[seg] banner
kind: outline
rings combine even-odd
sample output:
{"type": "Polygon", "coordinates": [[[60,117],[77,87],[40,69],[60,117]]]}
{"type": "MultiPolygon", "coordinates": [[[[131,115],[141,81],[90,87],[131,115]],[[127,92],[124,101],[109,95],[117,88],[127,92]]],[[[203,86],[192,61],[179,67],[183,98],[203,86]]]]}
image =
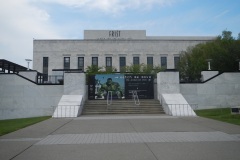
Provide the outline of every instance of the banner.
{"type": "Polygon", "coordinates": [[[153,84],[153,75],[145,75],[125,74],[97,74],[89,77],[88,94],[88,98],[91,99],[107,99],[107,95],[111,90],[112,98],[115,99],[131,99],[132,97],[132,92],[135,91],[137,92],[139,99],[153,99],[154,97],[153,84]]]}
{"type": "Polygon", "coordinates": [[[125,75],[125,94],[127,98],[132,98],[132,93],[133,91],[137,91],[137,92],[139,99],[153,99],[154,97],[154,90],[153,86],[154,86],[153,80],[154,82],[153,75],[125,75]]]}

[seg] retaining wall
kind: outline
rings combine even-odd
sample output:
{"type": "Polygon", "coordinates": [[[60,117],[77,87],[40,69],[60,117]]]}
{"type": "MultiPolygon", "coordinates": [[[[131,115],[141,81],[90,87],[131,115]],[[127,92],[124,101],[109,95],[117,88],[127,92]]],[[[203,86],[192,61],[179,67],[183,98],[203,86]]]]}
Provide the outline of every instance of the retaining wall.
{"type": "Polygon", "coordinates": [[[203,109],[216,108],[223,107],[240,106],[240,75],[239,71],[234,73],[224,73],[216,77],[215,78],[204,83],[192,84],[180,84],[180,91],[186,100],[191,104],[198,104],[198,109],[203,109]]]}
{"type": "Polygon", "coordinates": [[[21,118],[41,116],[51,116],[53,113],[53,106],[57,106],[60,99],[63,94],[63,85],[37,85],[15,74],[0,74],[0,119],[10,119],[21,118]]]}

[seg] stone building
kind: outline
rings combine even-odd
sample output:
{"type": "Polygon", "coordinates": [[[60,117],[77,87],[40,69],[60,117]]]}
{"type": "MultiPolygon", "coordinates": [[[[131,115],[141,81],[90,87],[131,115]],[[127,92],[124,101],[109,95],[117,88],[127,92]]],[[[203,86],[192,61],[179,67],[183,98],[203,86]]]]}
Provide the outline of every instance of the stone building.
{"type": "Polygon", "coordinates": [[[205,37],[201,36],[191,37],[183,36],[179,37],[165,36],[147,36],[145,30],[84,30],[84,39],[35,39],[33,42],[33,69],[44,74],[49,75],[53,74],[52,69],[78,69],[85,72],[87,66],[96,65],[100,67],[115,67],[117,72],[120,72],[123,67],[135,64],[145,64],[164,67],[167,69],[174,69],[179,59],[179,55],[181,51],[185,51],[190,46],[194,46],[200,43],[204,43],[212,40],[217,37],[205,37]]]}

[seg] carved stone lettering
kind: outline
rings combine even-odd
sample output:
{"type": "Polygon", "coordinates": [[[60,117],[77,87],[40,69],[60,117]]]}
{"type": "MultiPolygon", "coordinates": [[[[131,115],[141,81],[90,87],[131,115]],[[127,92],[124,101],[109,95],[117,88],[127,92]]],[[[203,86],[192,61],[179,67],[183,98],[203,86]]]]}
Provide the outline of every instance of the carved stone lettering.
{"type": "Polygon", "coordinates": [[[109,37],[111,38],[115,38],[120,37],[120,31],[116,30],[118,31],[109,31],[109,37]]]}

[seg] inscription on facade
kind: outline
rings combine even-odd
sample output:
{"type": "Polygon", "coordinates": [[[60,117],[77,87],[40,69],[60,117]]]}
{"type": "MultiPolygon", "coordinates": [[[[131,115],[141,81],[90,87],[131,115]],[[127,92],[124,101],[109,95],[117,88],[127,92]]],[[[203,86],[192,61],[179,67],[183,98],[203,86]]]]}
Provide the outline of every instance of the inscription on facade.
{"type": "Polygon", "coordinates": [[[109,38],[115,38],[120,37],[121,31],[117,30],[115,31],[109,31],[109,38]]]}

